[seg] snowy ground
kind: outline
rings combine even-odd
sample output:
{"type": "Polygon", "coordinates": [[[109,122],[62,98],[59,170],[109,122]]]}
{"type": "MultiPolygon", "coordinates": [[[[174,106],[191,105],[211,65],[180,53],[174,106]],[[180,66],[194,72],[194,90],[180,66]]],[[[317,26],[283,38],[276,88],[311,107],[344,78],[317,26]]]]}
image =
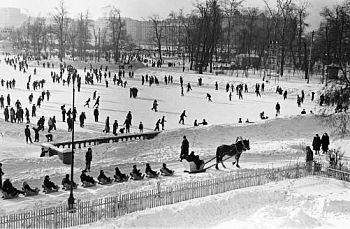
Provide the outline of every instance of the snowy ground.
{"type": "MultiPolygon", "coordinates": [[[[145,131],[153,130],[157,119],[164,115],[167,121],[163,132],[155,139],[114,144],[105,144],[93,147],[92,175],[96,177],[99,170],[103,168],[108,175],[113,176],[114,166],[119,166],[123,172],[128,173],[134,163],[143,171],[145,163],[149,162],[154,169],[159,169],[162,162],[166,162],[170,168],[176,171],[173,177],[104,186],[99,185],[90,189],[79,188],[74,192],[77,199],[84,200],[136,190],[153,188],[158,180],[163,185],[170,185],[180,182],[194,181],[209,177],[215,177],[228,172],[234,173],[238,171],[230,165],[228,169],[218,171],[211,169],[206,173],[191,175],[183,173],[183,165],[177,161],[183,134],[187,136],[190,142],[190,148],[200,155],[205,160],[214,157],[217,145],[233,143],[237,136],[249,137],[251,144],[251,150],[243,154],[240,162],[242,170],[263,167],[275,167],[304,160],[305,156],[303,150],[305,146],[310,144],[315,133],[331,133],[331,129],[323,125],[321,117],[309,114],[304,116],[299,115],[302,109],[317,111],[317,104],[310,101],[311,90],[317,92],[321,86],[318,79],[312,79],[310,85],[298,78],[280,80],[279,85],[288,91],[288,100],[275,93],[276,85],[274,79],[267,83],[261,98],[254,94],[254,84],[263,82],[260,76],[250,73],[249,78],[232,76],[203,75],[203,87],[197,87],[198,75],[190,72],[183,73],[176,69],[164,69],[146,68],[137,70],[134,79],[125,78],[128,82],[127,88],[118,87],[109,79],[109,89],[103,84],[87,85],[83,84],[81,92],[76,93],[76,105],[79,115],[83,110],[87,115],[86,125],[84,129],[75,124],[77,139],[107,135],[102,133],[105,117],[110,116],[112,124],[115,119],[122,124],[128,111],[133,111],[132,132],[138,132],[137,126],[140,121],[144,123],[145,131]],[[235,92],[230,102],[224,87],[227,82],[236,84],[240,82],[247,83],[249,87],[249,93],[243,93],[244,100],[239,100],[235,92]],[[100,123],[93,122],[92,108],[83,107],[84,101],[91,97],[95,89],[101,97],[100,112],[100,123]],[[141,86],[141,75],[156,75],[161,82],[159,86],[141,86]],[[180,96],[179,76],[184,76],[184,83],[191,82],[193,91],[180,96]],[[306,93],[306,101],[301,108],[297,108],[296,97],[303,88],[306,93]],[[129,88],[136,86],[139,90],[139,98],[129,99],[129,88]],[[200,122],[204,117],[210,125],[203,127],[192,127],[195,118],[200,122]],[[163,76],[173,74],[174,84],[166,86],[163,82],[163,76]],[[178,124],[179,116],[184,109],[187,114],[184,125],[178,124]],[[281,116],[274,118],[276,101],[281,104],[281,116]],[[159,112],[150,111],[154,98],[159,102],[159,112]],[[239,117],[255,122],[250,124],[237,124],[239,117]],[[262,110],[270,119],[263,121],[259,120],[259,114],[262,110]],[[208,102],[205,97],[207,92],[211,94],[214,102],[208,102]],[[214,90],[215,81],[219,82],[219,91],[214,90]]],[[[57,157],[40,158],[40,144],[26,144],[24,136],[24,124],[13,124],[4,122],[2,114],[0,116],[0,160],[3,164],[4,178],[10,178],[16,187],[21,187],[24,180],[35,187],[41,187],[44,176],[49,175],[54,182],[60,183],[64,175],[70,171],[70,166],[64,165],[57,157]]],[[[10,92],[12,104],[19,98],[23,107],[29,107],[27,96],[33,92],[35,102],[42,91],[26,91],[27,75],[32,74],[32,80],[46,78],[45,90],[50,90],[52,95],[49,102],[45,101],[37,112],[38,116],[43,115],[47,118],[56,115],[58,130],[53,132],[55,141],[67,140],[71,137],[67,130],[66,123],[61,122],[60,105],[71,106],[72,87],[52,83],[50,72],[58,69],[44,69],[39,66],[37,75],[33,76],[33,66],[26,75],[12,69],[2,60],[0,64],[0,78],[17,80],[16,88],[11,90],[0,86],[0,94],[6,95],[10,92]]],[[[0,200],[0,215],[66,203],[68,196],[68,192],[60,191],[53,194],[7,200],[0,200]]],[[[75,180],[79,180],[80,171],[84,168],[84,157],[86,149],[77,151],[75,158],[75,180]]],[[[331,146],[340,146],[348,148],[348,142],[339,141],[335,142],[331,134],[331,146]]],[[[40,137],[42,143],[47,130],[46,128],[40,137]]],[[[219,222],[214,220],[211,226],[219,222]]],[[[79,74],[84,75],[81,69],[79,74]]],[[[35,118],[31,123],[36,123],[35,118]]]]}
{"type": "Polygon", "coordinates": [[[350,222],[350,209],[349,205],[350,201],[350,183],[321,177],[307,177],[294,180],[288,180],[267,184],[262,186],[240,189],[217,195],[196,199],[181,203],[149,209],[142,212],[136,212],[117,219],[110,219],[77,228],[210,228],[214,229],[233,228],[259,229],[296,228],[315,228],[319,229],[328,228],[347,228],[350,222]]]}

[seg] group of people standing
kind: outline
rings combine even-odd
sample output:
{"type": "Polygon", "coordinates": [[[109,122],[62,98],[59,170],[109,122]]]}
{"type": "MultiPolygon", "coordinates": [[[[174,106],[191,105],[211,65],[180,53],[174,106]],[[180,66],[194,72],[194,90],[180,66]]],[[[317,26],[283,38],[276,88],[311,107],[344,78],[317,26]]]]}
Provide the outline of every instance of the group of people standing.
{"type": "Polygon", "coordinates": [[[315,135],[313,139],[312,146],[315,153],[315,155],[320,155],[320,149],[322,149],[322,153],[325,154],[327,153],[329,148],[330,142],[330,141],[329,137],[327,133],[324,133],[321,138],[320,138],[318,134],[315,135]]]}

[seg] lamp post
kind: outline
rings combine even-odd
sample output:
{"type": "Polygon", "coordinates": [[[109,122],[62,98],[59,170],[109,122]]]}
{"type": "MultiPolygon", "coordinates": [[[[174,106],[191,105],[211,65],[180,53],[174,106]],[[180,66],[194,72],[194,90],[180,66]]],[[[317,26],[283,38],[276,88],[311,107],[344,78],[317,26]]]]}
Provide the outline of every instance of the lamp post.
{"type": "MultiPolygon", "coordinates": [[[[72,129],[72,143],[71,162],[71,177],[70,194],[68,200],[68,211],[72,213],[73,213],[76,211],[75,200],[73,194],[73,186],[74,166],[74,151],[75,147],[74,140],[74,119],[71,121],[73,122],[72,129]]],[[[74,111],[75,103],[75,76],[72,76],[73,80],[73,86],[72,84],[73,89],[73,93],[72,96],[73,97],[72,106],[74,111]]],[[[76,74],[76,70],[70,65],[67,67],[68,73],[73,75],[76,74]]]]}

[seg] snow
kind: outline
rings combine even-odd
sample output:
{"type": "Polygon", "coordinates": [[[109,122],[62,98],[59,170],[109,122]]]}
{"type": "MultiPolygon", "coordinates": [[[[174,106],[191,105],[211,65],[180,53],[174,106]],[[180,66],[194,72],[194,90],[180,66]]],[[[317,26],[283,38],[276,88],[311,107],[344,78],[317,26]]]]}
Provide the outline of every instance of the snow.
{"type": "Polygon", "coordinates": [[[350,193],[350,183],[322,177],[307,177],[294,180],[288,180],[267,184],[262,186],[246,188],[232,191],[226,193],[205,197],[171,205],[158,207],[140,212],[136,212],[117,219],[110,219],[88,225],[77,227],[78,228],[190,228],[210,228],[214,229],[233,228],[317,228],[346,228],[350,221],[349,209],[350,193]]]}
{"type": "MultiPolygon", "coordinates": [[[[128,82],[127,88],[116,87],[110,78],[108,88],[103,84],[88,85],[82,84],[81,92],[76,92],[76,106],[79,114],[85,111],[87,118],[84,129],[75,124],[75,139],[80,139],[113,135],[103,133],[104,121],[108,115],[111,119],[111,124],[116,120],[122,125],[128,110],[133,111],[132,132],[138,132],[138,123],[142,121],[147,132],[154,129],[156,121],[164,115],[166,119],[165,130],[154,139],[93,146],[92,176],[96,177],[101,168],[111,177],[117,165],[122,172],[129,173],[133,164],[137,164],[143,172],[145,163],[150,163],[153,169],[158,170],[163,162],[167,162],[168,167],[175,170],[175,176],[157,179],[95,187],[87,189],[79,188],[73,194],[78,201],[140,190],[153,189],[159,181],[161,186],[169,186],[182,182],[188,182],[220,176],[224,173],[235,173],[249,169],[283,166],[305,160],[304,147],[310,144],[315,133],[330,133],[332,147],[350,150],[350,141],[335,139],[329,126],[322,125],[323,118],[314,114],[300,115],[302,109],[316,113],[318,104],[310,101],[311,91],[317,92],[321,87],[319,78],[311,78],[311,84],[305,84],[301,77],[286,77],[277,84],[288,91],[288,100],[283,100],[282,96],[275,93],[277,82],[270,78],[261,97],[254,95],[254,84],[262,82],[262,78],[257,74],[250,73],[249,78],[238,75],[228,76],[203,74],[203,87],[197,87],[198,74],[166,68],[144,68],[136,70],[134,79],[125,78],[128,82]],[[209,169],[208,172],[194,175],[183,173],[183,166],[178,160],[183,134],[189,139],[190,149],[199,154],[202,159],[207,160],[215,156],[216,147],[222,144],[232,144],[238,136],[249,139],[251,150],[244,153],[240,160],[241,170],[231,166],[222,170],[209,169]],[[249,93],[243,93],[244,100],[239,100],[234,91],[231,102],[224,88],[227,83],[246,83],[249,87],[249,93]],[[93,100],[89,109],[83,105],[96,89],[101,98],[99,123],[94,123],[92,113],[93,100]],[[160,82],[160,86],[141,86],[141,75],[157,75],[160,82]],[[193,91],[180,96],[179,76],[184,76],[185,85],[190,81],[193,91]],[[301,93],[301,89],[305,90],[306,100],[302,107],[297,107],[296,96],[301,93]],[[138,87],[140,96],[135,99],[129,98],[129,87],[138,87]],[[165,85],[162,78],[166,75],[173,75],[175,84],[165,85]],[[194,119],[200,122],[204,118],[209,122],[208,126],[193,127],[194,119]],[[186,110],[185,126],[178,123],[180,112],[186,110]],[[275,102],[281,103],[281,116],[275,117],[275,102]],[[158,112],[150,111],[154,98],[159,102],[158,112]],[[269,120],[260,120],[259,115],[264,110],[269,120]],[[211,94],[214,102],[208,102],[205,97],[207,92],[211,94]],[[254,123],[237,123],[240,116],[244,122],[247,118],[254,123]],[[219,91],[214,90],[214,85],[217,80],[219,84],[219,91]]],[[[345,197],[348,186],[340,182],[322,178],[314,177],[245,189],[132,214],[120,218],[118,222],[99,222],[93,227],[102,227],[105,223],[107,228],[122,226],[161,227],[176,225],[180,227],[229,227],[236,223],[244,228],[278,225],[282,227],[316,227],[337,226],[342,220],[338,209],[347,209],[341,202],[346,200],[341,198],[341,189],[345,197]],[[307,207],[309,203],[316,210],[328,209],[338,217],[336,222],[331,217],[321,220],[321,216],[313,216],[307,207]],[[325,203],[318,196],[328,199],[338,193],[340,199],[325,203]]],[[[26,144],[24,136],[24,124],[13,124],[5,122],[0,114],[0,162],[3,163],[4,178],[11,178],[14,186],[19,188],[25,180],[33,187],[41,187],[44,176],[49,175],[54,182],[59,184],[66,173],[70,172],[70,166],[63,164],[57,157],[40,158],[40,144],[26,144]]],[[[45,90],[50,90],[51,94],[50,102],[45,100],[37,112],[38,116],[45,116],[47,123],[48,117],[56,116],[58,129],[52,132],[56,142],[72,139],[71,134],[67,132],[67,124],[61,121],[60,105],[65,104],[69,108],[72,103],[72,87],[52,83],[50,72],[58,69],[39,67],[32,63],[29,72],[24,74],[9,67],[2,60],[0,64],[0,78],[7,80],[15,78],[17,82],[15,90],[0,86],[0,94],[6,95],[10,92],[12,104],[19,98],[23,107],[30,107],[28,96],[33,93],[35,102],[41,91],[28,91],[25,86],[30,73],[33,80],[46,79],[45,90]],[[37,67],[37,76],[33,74],[33,66],[37,67]]],[[[0,200],[0,215],[53,206],[66,203],[69,192],[60,191],[53,194],[19,198],[11,200],[0,200]]],[[[79,180],[80,171],[85,167],[85,148],[76,151],[75,158],[74,180],[79,180]]],[[[40,134],[41,143],[45,142],[46,129],[40,134]]],[[[229,166],[233,160],[228,160],[225,164],[229,166]]],[[[349,219],[345,211],[344,222],[349,219]]],[[[36,123],[37,119],[32,119],[31,123],[36,123]]],[[[83,69],[78,72],[83,76],[83,69]]]]}

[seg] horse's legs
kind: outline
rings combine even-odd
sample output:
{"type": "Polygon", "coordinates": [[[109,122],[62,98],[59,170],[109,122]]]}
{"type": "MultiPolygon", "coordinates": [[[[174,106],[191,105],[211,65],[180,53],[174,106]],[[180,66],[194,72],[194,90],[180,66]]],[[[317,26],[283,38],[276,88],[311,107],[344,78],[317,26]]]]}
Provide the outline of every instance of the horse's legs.
{"type": "Polygon", "coordinates": [[[236,155],[236,163],[237,161],[236,167],[240,168],[239,164],[239,160],[240,156],[239,154],[237,157],[236,155]]]}
{"type": "Polygon", "coordinates": [[[219,170],[218,165],[218,164],[217,162],[215,167],[218,171],[219,170]]]}
{"type": "Polygon", "coordinates": [[[226,168],[226,167],[223,162],[223,160],[221,160],[221,163],[224,168],[226,168]]]}

